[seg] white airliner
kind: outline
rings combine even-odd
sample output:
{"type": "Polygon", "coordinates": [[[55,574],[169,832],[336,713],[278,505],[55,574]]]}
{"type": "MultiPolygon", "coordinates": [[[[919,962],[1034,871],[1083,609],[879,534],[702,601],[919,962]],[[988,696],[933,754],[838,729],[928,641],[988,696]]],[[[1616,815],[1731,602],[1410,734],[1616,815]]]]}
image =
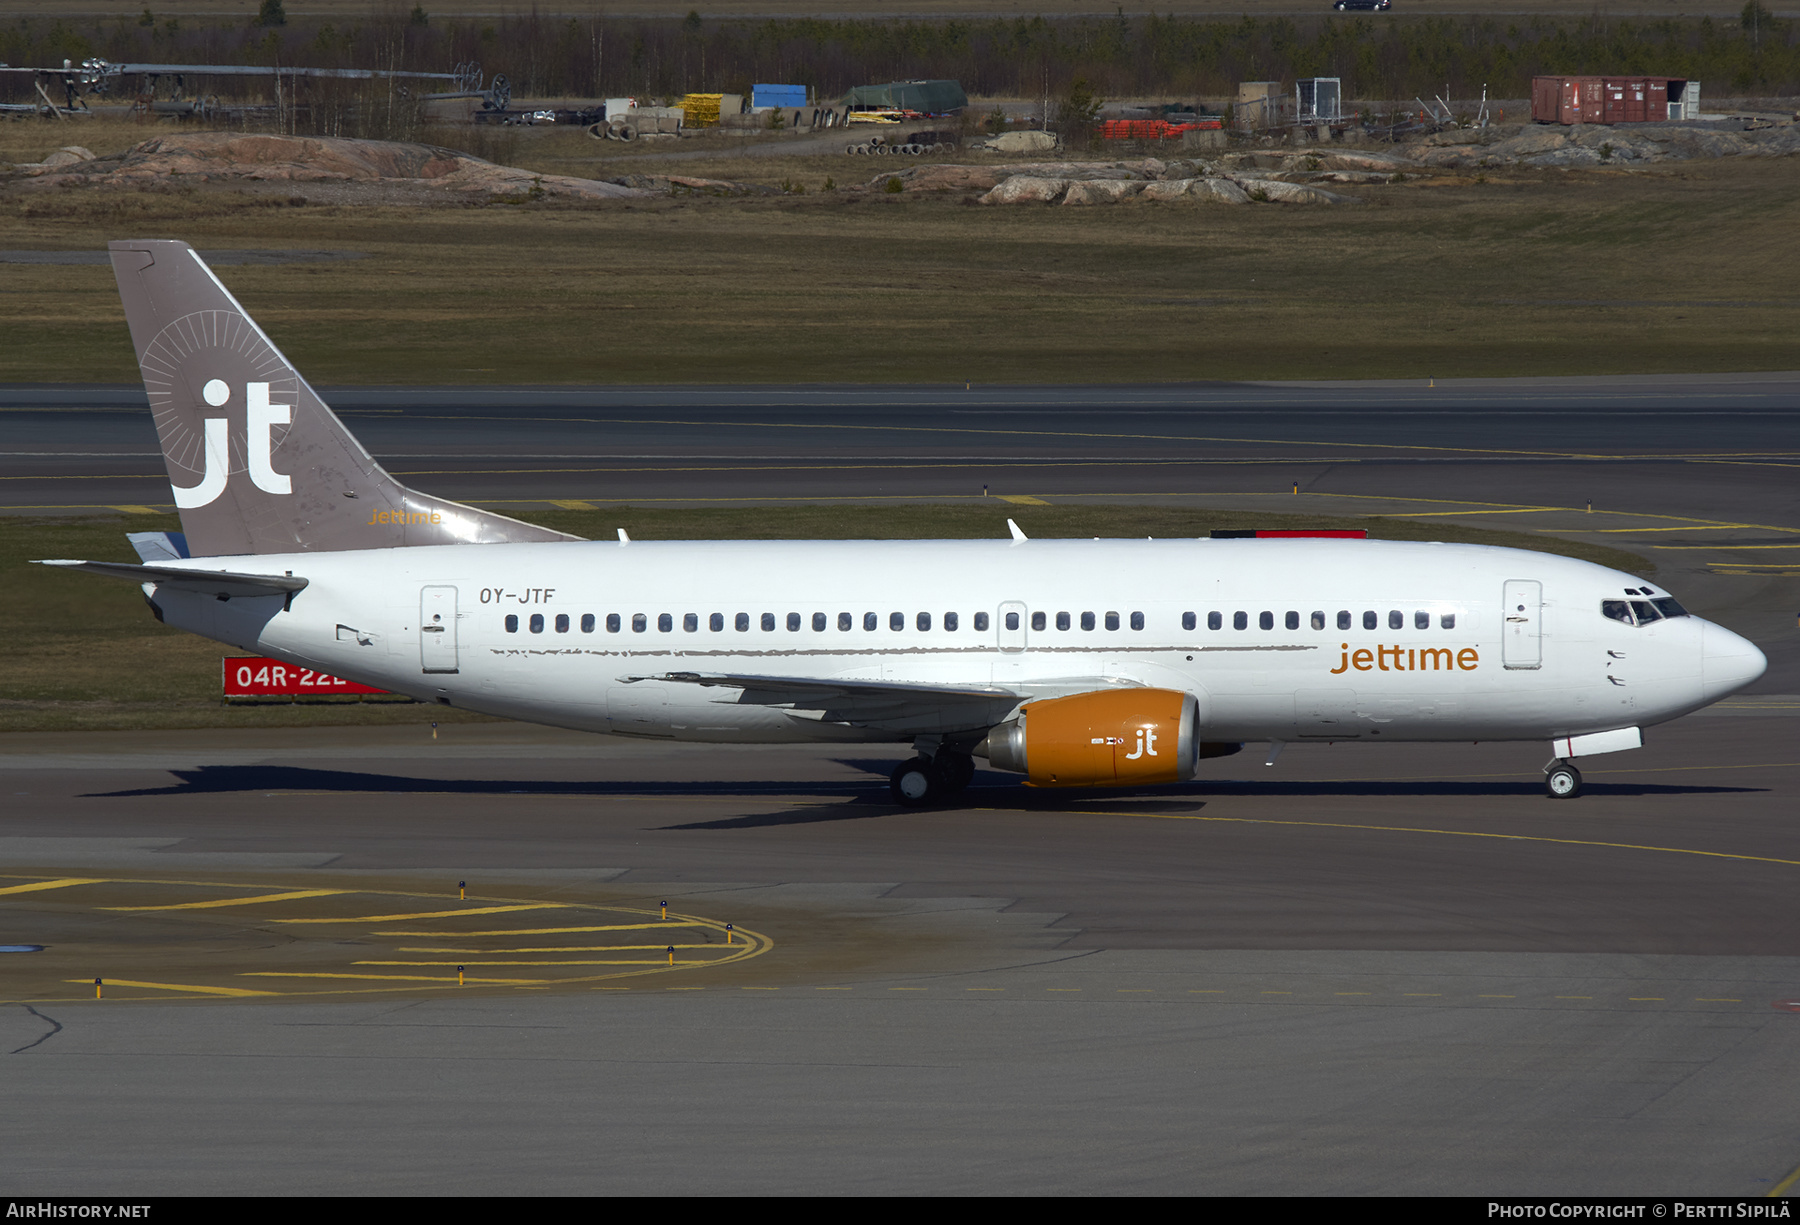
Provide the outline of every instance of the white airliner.
{"type": "Polygon", "coordinates": [[[1038,786],[1134,786],[1193,778],[1202,759],[1237,752],[1243,743],[1323,741],[1550,741],[1546,788],[1556,798],[1580,793],[1574,758],[1640,746],[1642,728],[1694,711],[1755,681],[1766,658],[1746,639],[1693,615],[1641,577],[1549,554],[1480,546],[1336,539],[1028,540],[1016,527],[996,541],[666,543],[585,541],[406,489],[379,468],[186,243],[113,242],[111,254],[184,530],[133,536],[143,564],[47,561],[139,582],[161,622],[293,664],[458,708],[592,732],[715,743],[902,742],[917,750],[892,776],[893,797],[907,806],[948,799],[971,780],[975,755],[1038,786]]]}

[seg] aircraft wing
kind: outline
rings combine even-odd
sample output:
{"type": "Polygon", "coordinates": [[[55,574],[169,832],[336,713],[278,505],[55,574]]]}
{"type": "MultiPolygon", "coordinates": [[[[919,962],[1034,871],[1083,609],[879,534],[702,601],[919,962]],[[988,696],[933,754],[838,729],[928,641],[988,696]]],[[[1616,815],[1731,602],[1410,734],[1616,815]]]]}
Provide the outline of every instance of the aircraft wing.
{"type": "Polygon", "coordinates": [[[63,559],[41,560],[37,564],[79,570],[140,583],[148,583],[225,598],[259,596],[290,596],[308,586],[309,580],[291,575],[259,575],[220,570],[212,571],[162,566],[63,559]]]}
{"type": "Polygon", "coordinates": [[[740,673],[673,672],[619,678],[627,683],[645,681],[739,690],[737,704],[782,707],[799,717],[912,734],[980,730],[1003,721],[1020,703],[1034,699],[1120,686],[1121,681],[1111,678],[1078,678],[1016,686],[933,684],[845,678],[812,678],[740,673]]]}

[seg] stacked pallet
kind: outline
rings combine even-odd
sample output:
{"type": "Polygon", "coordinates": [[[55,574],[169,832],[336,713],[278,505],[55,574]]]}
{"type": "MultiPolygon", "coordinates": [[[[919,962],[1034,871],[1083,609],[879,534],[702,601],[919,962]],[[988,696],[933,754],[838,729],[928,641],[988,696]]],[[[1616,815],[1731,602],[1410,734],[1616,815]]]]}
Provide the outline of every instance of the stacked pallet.
{"type": "Polygon", "coordinates": [[[684,115],[683,125],[688,128],[714,127],[719,126],[723,94],[690,94],[684,96],[680,108],[684,115]]]}

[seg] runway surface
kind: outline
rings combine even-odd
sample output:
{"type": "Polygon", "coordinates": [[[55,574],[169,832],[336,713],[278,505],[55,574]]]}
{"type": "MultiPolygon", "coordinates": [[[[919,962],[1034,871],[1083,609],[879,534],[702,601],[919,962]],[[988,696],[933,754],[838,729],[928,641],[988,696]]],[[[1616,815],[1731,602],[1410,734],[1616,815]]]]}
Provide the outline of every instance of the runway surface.
{"type": "Polygon", "coordinates": [[[1295,746],[1271,769],[1249,755],[1215,763],[1206,780],[1149,794],[1045,795],[983,772],[958,810],[918,813],[887,802],[883,756],[616,743],[509,725],[331,731],[8,736],[0,746],[6,941],[45,943],[43,953],[6,955],[11,1005],[0,1010],[9,1106],[24,1120],[0,1183],[11,1194],[224,1192],[1101,1192],[1767,1195],[1800,1163],[1800,1057],[1799,858],[1792,833],[1794,699],[1753,699],[1654,733],[1655,753],[1596,762],[1580,802],[1543,800],[1534,746],[1295,746]],[[723,963],[723,923],[768,945],[723,963]]]}
{"type": "MultiPolygon", "coordinates": [[[[1541,745],[1293,746],[1270,768],[1253,748],[1188,785],[1137,794],[1041,794],[984,771],[955,811],[900,811],[885,798],[896,750],[725,748],[622,742],[505,724],[277,731],[6,735],[0,750],[0,945],[43,949],[0,954],[0,1056],[18,1131],[0,1181],[6,1194],[855,1192],[1768,1195],[1800,1182],[1800,920],[1794,806],[1800,655],[1794,644],[1800,375],[1676,379],[1147,388],[328,389],[326,395],[385,465],[421,490],[501,508],[652,505],[995,499],[996,521],[1042,502],[1121,501],[1407,516],[1593,540],[1640,553],[1690,606],[1756,638],[1773,663],[1758,692],[1649,733],[1649,751],[1593,760],[1580,801],[1543,799],[1541,745]]],[[[136,389],[0,389],[0,510],[17,514],[116,513],[170,502],[147,412],[136,389]]]]}

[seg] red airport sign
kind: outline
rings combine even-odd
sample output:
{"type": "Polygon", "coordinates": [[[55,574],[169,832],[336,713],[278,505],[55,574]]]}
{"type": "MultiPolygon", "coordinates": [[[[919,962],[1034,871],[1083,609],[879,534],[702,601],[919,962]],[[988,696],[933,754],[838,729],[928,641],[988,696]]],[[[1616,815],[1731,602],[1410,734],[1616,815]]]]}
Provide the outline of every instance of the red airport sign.
{"type": "Polygon", "coordinates": [[[262,657],[225,657],[222,661],[222,690],[225,697],[332,695],[378,695],[390,692],[313,670],[262,657]]]}

